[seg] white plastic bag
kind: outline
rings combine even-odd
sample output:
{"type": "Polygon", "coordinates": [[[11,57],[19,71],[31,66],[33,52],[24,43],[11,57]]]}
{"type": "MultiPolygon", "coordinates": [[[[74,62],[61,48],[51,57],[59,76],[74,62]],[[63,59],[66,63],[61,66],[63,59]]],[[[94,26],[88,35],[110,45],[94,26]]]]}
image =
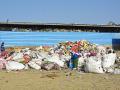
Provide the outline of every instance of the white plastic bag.
{"type": "Polygon", "coordinates": [[[51,56],[47,57],[47,60],[51,62],[53,62],[57,64],[61,67],[64,67],[64,62],[60,60],[59,56],[57,55],[59,54],[54,54],[51,56]]]}
{"type": "Polygon", "coordinates": [[[12,57],[13,57],[12,60],[19,62],[24,61],[23,57],[23,53],[14,53],[12,57]]]}
{"type": "Polygon", "coordinates": [[[109,53],[111,54],[106,54],[104,55],[102,65],[104,70],[106,71],[107,69],[108,68],[114,65],[116,57],[116,54],[114,53],[109,53]]]}
{"type": "Polygon", "coordinates": [[[21,63],[13,61],[8,61],[6,64],[6,70],[10,71],[13,70],[21,70],[25,68],[25,66],[21,63]]]}
{"type": "Polygon", "coordinates": [[[101,60],[99,58],[95,57],[90,57],[86,60],[85,67],[85,72],[89,72],[100,73],[104,73],[101,65],[101,60]]]}
{"type": "Polygon", "coordinates": [[[70,55],[61,55],[60,60],[64,62],[67,61],[68,61],[72,58],[71,57],[70,55]]]}
{"type": "Polygon", "coordinates": [[[85,58],[83,57],[79,57],[78,60],[78,67],[83,67],[81,66],[85,65],[85,58]]]}
{"type": "Polygon", "coordinates": [[[48,55],[48,53],[43,51],[39,52],[39,57],[42,59],[46,58],[48,55]]]}
{"type": "Polygon", "coordinates": [[[41,68],[41,66],[40,66],[33,61],[29,61],[31,62],[28,62],[28,65],[32,68],[38,70],[42,69],[41,68]]]}
{"type": "Polygon", "coordinates": [[[32,61],[39,65],[40,67],[42,63],[42,60],[38,59],[32,59],[32,61]]]}

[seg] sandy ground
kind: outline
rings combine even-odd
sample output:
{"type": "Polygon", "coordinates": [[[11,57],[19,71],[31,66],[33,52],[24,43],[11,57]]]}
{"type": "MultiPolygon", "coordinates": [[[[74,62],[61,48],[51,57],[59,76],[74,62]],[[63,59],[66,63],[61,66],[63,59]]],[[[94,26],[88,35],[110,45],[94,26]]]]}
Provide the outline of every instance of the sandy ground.
{"type": "Polygon", "coordinates": [[[28,70],[28,71],[12,72],[0,71],[0,90],[120,90],[120,75],[102,74],[94,74],[88,73],[82,74],[76,71],[71,71],[67,70],[61,71],[44,71],[28,70]]]}

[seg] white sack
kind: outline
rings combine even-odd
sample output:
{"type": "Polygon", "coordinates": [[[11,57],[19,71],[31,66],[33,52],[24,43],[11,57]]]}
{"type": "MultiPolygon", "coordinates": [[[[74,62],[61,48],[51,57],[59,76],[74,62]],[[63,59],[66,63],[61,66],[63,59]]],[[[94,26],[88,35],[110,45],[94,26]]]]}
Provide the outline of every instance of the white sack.
{"type": "Polygon", "coordinates": [[[11,70],[9,71],[14,70],[21,70],[25,68],[25,66],[21,63],[13,61],[8,61],[6,64],[6,70],[11,70]]]}
{"type": "Polygon", "coordinates": [[[89,72],[100,73],[104,73],[102,68],[101,65],[101,60],[96,57],[90,57],[86,60],[85,67],[85,72],[89,72]]]}
{"type": "Polygon", "coordinates": [[[83,57],[79,57],[78,60],[78,67],[83,67],[81,66],[85,65],[85,58],[83,57]]]}
{"type": "Polygon", "coordinates": [[[72,58],[71,57],[70,55],[62,55],[60,59],[62,60],[60,61],[66,62],[64,61],[68,61],[72,58]]]}
{"type": "Polygon", "coordinates": [[[114,53],[109,53],[111,54],[106,54],[104,55],[102,64],[104,69],[105,70],[110,67],[114,65],[116,57],[116,54],[114,53]]]}
{"type": "Polygon", "coordinates": [[[38,70],[42,69],[41,68],[41,66],[40,66],[33,61],[29,61],[31,62],[28,62],[28,65],[32,68],[38,70]]]}
{"type": "Polygon", "coordinates": [[[39,65],[40,67],[42,63],[42,60],[38,59],[32,59],[32,61],[39,65]]]}
{"type": "Polygon", "coordinates": [[[40,54],[39,55],[41,59],[43,59],[47,57],[48,55],[48,53],[43,51],[42,51],[38,53],[40,54]]]}
{"type": "Polygon", "coordinates": [[[23,57],[23,53],[14,53],[13,56],[12,60],[13,59],[15,61],[19,62],[24,60],[23,57]]]}
{"type": "Polygon", "coordinates": [[[53,54],[52,56],[47,57],[47,60],[51,62],[53,62],[57,64],[61,67],[64,67],[64,62],[60,60],[59,56],[57,54],[53,54]]]}

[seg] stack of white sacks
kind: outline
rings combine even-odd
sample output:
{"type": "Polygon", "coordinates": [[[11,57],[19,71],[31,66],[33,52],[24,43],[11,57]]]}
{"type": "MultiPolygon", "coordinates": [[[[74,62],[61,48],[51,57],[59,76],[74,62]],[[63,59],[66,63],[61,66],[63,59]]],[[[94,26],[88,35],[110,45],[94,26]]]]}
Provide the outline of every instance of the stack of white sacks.
{"type": "Polygon", "coordinates": [[[96,56],[89,56],[91,57],[84,56],[80,57],[78,61],[78,67],[84,66],[84,71],[86,72],[101,73],[115,73],[114,66],[116,58],[117,60],[117,55],[116,54],[112,49],[106,50],[106,48],[102,46],[98,46],[98,48],[97,46],[98,52],[96,56]]]}

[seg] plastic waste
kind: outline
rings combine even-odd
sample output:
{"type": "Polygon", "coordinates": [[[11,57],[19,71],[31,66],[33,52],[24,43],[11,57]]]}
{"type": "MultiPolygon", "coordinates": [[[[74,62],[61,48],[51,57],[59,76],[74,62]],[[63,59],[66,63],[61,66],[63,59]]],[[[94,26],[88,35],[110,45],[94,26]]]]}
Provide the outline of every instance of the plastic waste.
{"type": "Polygon", "coordinates": [[[94,57],[90,57],[86,59],[85,66],[85,72],[89,72],[98,73],[104,73],[101,65],[101,60],[99,58],[92,56],[94,57]]]}
{"type": "Polygon", "coordinates": [[[2,58],[0,58],[0,70],[4,69],[6,66],[5,66],[7,62],[5,62],[7,61],[2,58]]]}
{"type": "Polygon", "coordinates": [[[25,68],[25,66],[21,63],[13,61],[8,61],[6,64],[6,70],[10,71],[14,70],[12,71],[21,70],[25,68]]]}
{"type": "Polygon", "coordinates": [[[38,70],[42,69],[41,68],[41,66],[40,66],[33,61],[29,61],[28,64],[31,68],[38,70]]]}
{"type": "Polygon", "coordinates": [[[85,65],[85,58],[83,57],[79,57],[78,60],[78,67],[81,68],[85,65]]]}
{"type": "Polygon", "coordinates": [[[64,67],[64,62],[60,60],[59,55],[58,54],[55,54],[51,55],[47,57],[47,61],[56,63],[57,64],[62,67],[64,67]]]}
{"type": "Polygon", "coordinates": [[[104,71],[107,71],[107,67],[108,68],[114,65],[116,57],[116,53],[111,53],[109,54],[105,54],[103,58],[102,64],[104,71]]]}
{"type": "Polygon", "coordinates": [[[42,65],[42,69],[44,69],[48,71],[49,70],[50,70],[54,69],[54,65],[55,66],[53,62],[49,63],[45,63],[42,65]]]}
{"type": "Polygon", "coordinates": [[[20,62],[24,61],[23,57],[23,53],[19,53],[21,52],[17,53],[15,52],[12,56],[12,60],[19,62],[20,62]]]}
{"type": "Polygon", "coordinates": [[[113,73],[114,74],[120,74],[120,69],[115,69],[113,73]]]}

